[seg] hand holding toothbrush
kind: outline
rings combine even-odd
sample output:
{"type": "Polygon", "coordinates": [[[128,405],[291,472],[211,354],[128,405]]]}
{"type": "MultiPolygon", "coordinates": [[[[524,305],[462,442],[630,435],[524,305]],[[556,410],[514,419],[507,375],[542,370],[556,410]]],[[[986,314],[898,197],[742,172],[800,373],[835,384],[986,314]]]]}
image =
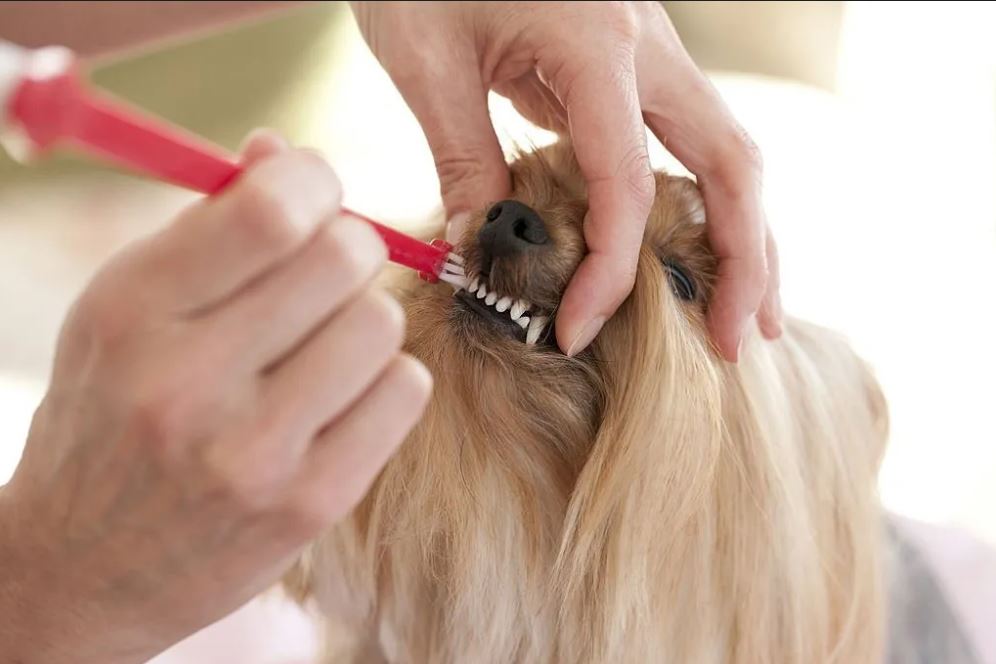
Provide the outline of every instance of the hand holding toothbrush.
{"type": "Polygon", "coordinates": [[[291,150],[272,137],[258,135],[245,150],[243,176],[220,195],[195,203],[167,228],[125,250],[98,274],[76,303],[62,331],[49,390],[34,419],[23,461],[0,497],[0,651],[15,661],[130,663],[142,661],[230,612],[273,583],[302,545],[354,506],[386,459],[421,415],[431,387],[426,369],[400,352],[404,320],[398,305],[370,283],[386,259],[385,246],[369,224],[340,215],[339,185],[331,168],[312,154],[291,150]]]}

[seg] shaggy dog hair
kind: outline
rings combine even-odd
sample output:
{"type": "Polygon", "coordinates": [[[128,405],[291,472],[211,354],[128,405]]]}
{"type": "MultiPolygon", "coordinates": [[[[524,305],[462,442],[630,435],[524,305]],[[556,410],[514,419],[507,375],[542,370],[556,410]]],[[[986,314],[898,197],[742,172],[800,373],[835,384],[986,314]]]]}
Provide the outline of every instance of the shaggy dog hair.
{"type": "MultiPolygon", "coordinates": [[[[790,318],[780,340],[747,339],[738,365],[726,364],[711,345],[704,322],[716,265],[704,231],[704,205],[693,181],[659,173],[633,292],[586,352],[570,359],[555,348],[551,322],[533,345],[516,322],[477,296],[408,279],[399,291],[408,315],[407,351],[425,363],[436,377],[429,411],[353,513],[308,549],[284,582],[300,601],[314,601],[325,617],[331,661],[438,663],[718,662],[800,664],[830,662],[878,664],[884,658],[886,576],[882,571],[886,540],[875,486],[888,430],[884,398],[868,367],[837,334],[790,318]]],[[[489,292],[527,301],[529,318],[553,321],[562,292],[586,251],[581,224],[587,208],[584,185],[569,145],[564,142],[518,157],[512,165],[515,198],[540,215],[546,240],[523,251],[485,256],[478,235],[489,222],[487,209],[477,213],[456,249],[489,292]]]]}

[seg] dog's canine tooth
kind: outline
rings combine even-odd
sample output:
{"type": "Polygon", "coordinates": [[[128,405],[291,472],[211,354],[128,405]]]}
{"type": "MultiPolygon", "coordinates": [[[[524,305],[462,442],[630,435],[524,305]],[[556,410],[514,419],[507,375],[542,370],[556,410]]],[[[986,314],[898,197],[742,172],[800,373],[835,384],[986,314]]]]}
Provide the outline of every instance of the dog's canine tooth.
{"type": "Polygon", "coordinates": [[[533,316],[528,325],[526,340],[527,345],[534,345],[545,328],[547,322],[547,318],[543,316],[533,316]]]}
{"type": "Polygon", "coordinates": [[[511,307],[510,315],[513,320],[518,320],[527,309],[522,300],[521,299],[516,301],[511,307]]]}
{"type": "Polygon", "coordinates": [[[479,287],[476,294],[478,299],[482,299],[486,296],[487,290],[486,285],[482,283],[479,287]]]}
{"type": "Polygon", "coordinates": [[[488,293],[485,299],[485,303],[490,306],[495,304],[498,297],[496,293],[492,291],[488,293]]]}
{"type": "Polygon", "coordinates": [[[526,316],[522,316],[515,321],[517,323],[524,329],[526,329],[530,322],[530,318],[526,316]]]}
{"type": "Polygon", "coordinates": [[[499,312],[506,312],[512,303],[512,298],[506,296],[499,299],[495,305],[496,310],[499,312]]]}

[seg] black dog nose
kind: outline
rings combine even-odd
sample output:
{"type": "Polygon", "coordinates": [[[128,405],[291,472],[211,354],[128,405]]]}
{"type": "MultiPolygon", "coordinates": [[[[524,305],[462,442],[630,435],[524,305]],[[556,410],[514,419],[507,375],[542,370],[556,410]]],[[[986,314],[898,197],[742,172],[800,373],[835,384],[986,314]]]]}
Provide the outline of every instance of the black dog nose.
{"type": "Polygon", "coordinates": [[[485,263],[489,264],[491,258],[509,256],[532,249],[549,242],[549,237],[541,217],[527,205],[515,200],[503,200],[492,206],[487,213],[485,222],[478,233],[478,241],[485,263]]]}

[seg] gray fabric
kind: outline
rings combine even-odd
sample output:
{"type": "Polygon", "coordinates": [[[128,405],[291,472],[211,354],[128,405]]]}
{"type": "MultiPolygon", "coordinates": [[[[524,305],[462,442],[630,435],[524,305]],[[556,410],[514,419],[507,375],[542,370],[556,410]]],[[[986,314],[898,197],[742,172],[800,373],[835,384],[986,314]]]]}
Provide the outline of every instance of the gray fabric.
{"type": "Polygon", "coordinates": [[[939,582],[923,556],[894,523],[888,525],[889,557],[889,632],[887,664],[982,664],[961,625],[939,582]]]}

